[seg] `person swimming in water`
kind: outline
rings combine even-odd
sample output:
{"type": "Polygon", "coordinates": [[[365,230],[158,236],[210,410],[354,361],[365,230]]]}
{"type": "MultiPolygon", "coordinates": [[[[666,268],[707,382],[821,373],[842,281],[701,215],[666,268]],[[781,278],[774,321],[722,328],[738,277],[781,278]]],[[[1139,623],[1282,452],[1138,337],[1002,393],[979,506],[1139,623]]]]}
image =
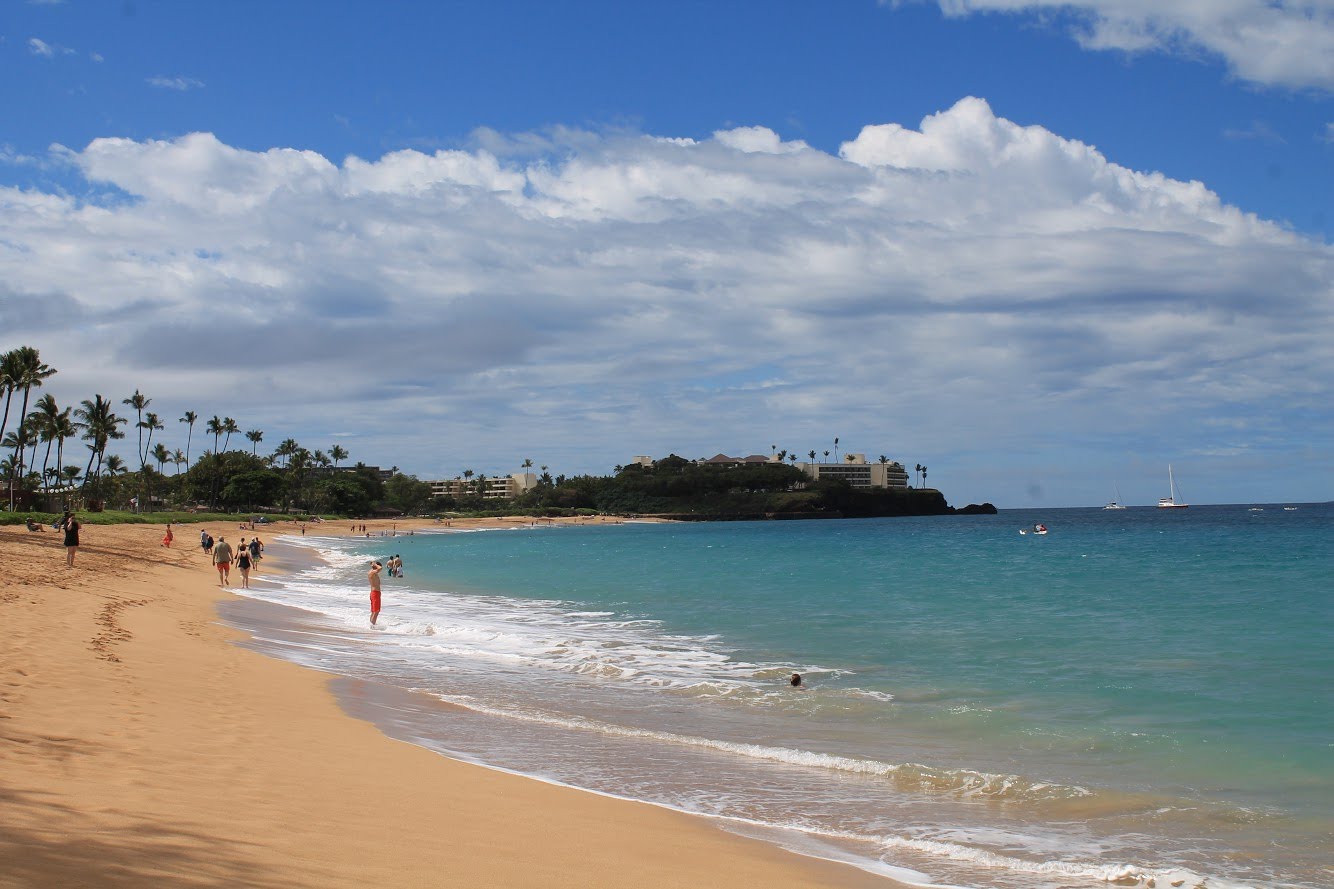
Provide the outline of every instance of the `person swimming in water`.
{"type": "Polygon", "coordinates": [[[792,673],[789,681],[791,686],[795,687],[799,687],[803,686],[803,680],[801,674],[796,672],[792,673]]]}

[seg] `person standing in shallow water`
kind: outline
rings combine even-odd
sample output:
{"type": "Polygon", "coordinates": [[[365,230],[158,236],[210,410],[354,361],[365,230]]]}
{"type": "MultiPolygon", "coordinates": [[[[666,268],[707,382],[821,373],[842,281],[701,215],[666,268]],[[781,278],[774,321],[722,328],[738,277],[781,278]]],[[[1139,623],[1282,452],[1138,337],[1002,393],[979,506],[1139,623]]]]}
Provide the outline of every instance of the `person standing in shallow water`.
{"type": "Polygon", "coordinates": [[[67,567],[73,567],[77,551],[80,544],[79,538],[80,524],[74,514],[66,511],[59,525],[64,530],[64,544],[67,555],[67,567]]]}
{"type": "Polygon", "coordinates": [[[381,606],[381,576],[382,564],[376,560],[371,562],[371,566],[368,575],[370,586],[370,620],[372,625],[376,625],[381,606]]]}
{"type": "Polygon", "coordinates": [[[801,674],[793,672],[789,681],[791,686],[796,687],[803,687],[803,680],[801,674]]]}

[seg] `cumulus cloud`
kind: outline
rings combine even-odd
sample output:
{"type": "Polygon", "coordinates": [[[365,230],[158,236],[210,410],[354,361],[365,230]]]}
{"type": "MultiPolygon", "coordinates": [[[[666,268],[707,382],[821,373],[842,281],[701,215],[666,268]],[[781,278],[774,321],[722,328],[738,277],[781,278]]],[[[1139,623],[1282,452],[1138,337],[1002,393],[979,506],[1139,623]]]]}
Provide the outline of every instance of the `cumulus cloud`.
{"type": "Polygon", "coordinates": [[[961,16],[982,12],[1021,13],[1054,13],[1068,20],[1073,34],[1085,48],[1130,51],[1204,52],[1222,58],[1236,77],[1264,85],[1334,90],[1334,0],[1177,0],[1167,3],[1138,0],[936,0],[945,15],[961,16]]]}
{"type": "Polygon", "coordinates": [[[97,139],[81,150],[56,149],[52,156],[88,181],[87,194],[0,189],[0,278],[8,289],[3,328],[40,347],[74,397],[139,388],[168,403],[318,442],[352,428],[355,456],[437,476],[470,465],[493,473],[528,455],[566,471],[603,470],[637,453],[763,450],[770,442],[803,453],[839,435],[854,449],[906,459],[949,450],[956,467],[977,466],[979,497],[992,496],[996,453],[1039,454],[1077,429],[1093,448],[1151,446],[1170,428],[1173,448],[1235,446],[1236,420],[1272,435],[1277,407],[1302,413],[1306,436],[1332,432],[1327,394],[1334,375],[1334,259],[1331,249],[1220,201],[1205,185],[1118,166],[1089,145],[997,117],[985,101],[971,97],[912,126],[871,124],[831,154],[753,126],[698,140],[566,131],[505,137],[483,132],[470,148],[332,160],[302,149],[242,150],[202,132],[167,140],[97,139]]]}
{"type": "Polygon", "coordinates": [[[162,76],[147,78],[146,83],[157,88],[168,89],[182,92],[204,87],[203,83],[195,79],[181,76],[170,77],[162,76]]]}
{"type": "Polygon", "coordinates": [[[28,44],[30,52],[34,55],[50,58],[54,56],[55,52],[55,48],[50,44],[38,38],[34,37],[29,39],[28,44]]]}

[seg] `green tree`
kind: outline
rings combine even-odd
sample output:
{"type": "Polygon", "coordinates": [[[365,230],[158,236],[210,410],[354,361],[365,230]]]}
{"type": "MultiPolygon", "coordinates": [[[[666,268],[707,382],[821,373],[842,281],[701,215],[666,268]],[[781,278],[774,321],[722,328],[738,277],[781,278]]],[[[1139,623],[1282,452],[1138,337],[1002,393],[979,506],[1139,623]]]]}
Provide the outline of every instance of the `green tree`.
{"type": "Polygon", "coordinates": [[[165,445],[159,442],[153,449],[150,455],[158,465],[158,471],[160,475],[163,471],[163,465],[172,459],[171,453],[165,445]]]}
{"type": "Polygon", "coordinates": [[[133,408],[137,411],[136,426],[138,434],[137,456],[141,465],[146,465],[147,455],[143,440],[143,431],[145,427],[143,420],[144,409],[151,403],[151,399],[144,396],[137,388],[132,396],[122,400],[122,404],[133,408]]]}
{"type": "Polygon", "coordinates": [[[385,502],[406,514],[413,514],[431,499],[431,486],[412,475],[396,474],[383,484],[385,502]]]}
{"type": "Polygon", "coordinates": [[[245,433],[247,439],[252,442],[252,455],[257,455],[257,448],[258,444],[263,438],[263,430],[250,430],[245,433]]]}
{"type": "MultiPolygon", "coordinates": [[[[22,405],[19,414],[21,426],[27,419],[29,396],[32,388],[42,386],[44,381],[56,373],[55,369],[50,367],[41,361],[38,350],[29,346],[22,346],[14,350],[14,357],[9,361],[10,367],[5,371],[9,389],[6,399],[5,422],[0,424],[0,431],[7,422],[9,401],[15,391],[21,389],[23,393],[22,405]]],[[[13,461],[21,469],[24,463],[24,451],[28,443],[27,436],[15,436],[18,442],[13,461]]],[[[13,509],[13,491],[11,486],[10,497],[10,509],[13,509]]]]}
{"type": "Polygon", "coordinates": [[[74,413],[90,452],[89,462],[83,473],[85,489],[91,485],[96,499],[102,499],[100,486],[104,459],[110,441],[124,438],[124,433],[120,431],[119,426],[126,424],[127,420],[116,415],[111,402],[96,393],[93,400],[84,399],[74,413]],[[96,460],[96,471],[92,470],[96,460]]]}
{"type": "Polygon", "coordinates": [[[223,445],[223,450],[226,451],[229,447],[230,436],[235,433],[239,432],[239,426],[233,418],[225,417],[222,423],[222,429],[226,436],[223,445]]]}
{"type": "Polygon", "coordinates": [[[229,508],[265,506],[278,502],[283,490],[283,480],[280,474],[268,468],[253,468],[230,475],[221,495],[222,503],[229,508]]]}
{"type": "Polygon", "coordinates": [[[186,468],[188,469],[190,449],[191,447],[193,427],[198,418],[197,412],[191,411],[186,411],[178,422],[188,423],[187,445],[185,452],[185,458],[186,468]]]}
{"type": "Polygon", "coordinates": [[[337,469],[340,462],[347,459],[349,455],[347,451],[339,445],[335,444],[329,450],[329,456],[333,462],[334,469],[337,469]]]}

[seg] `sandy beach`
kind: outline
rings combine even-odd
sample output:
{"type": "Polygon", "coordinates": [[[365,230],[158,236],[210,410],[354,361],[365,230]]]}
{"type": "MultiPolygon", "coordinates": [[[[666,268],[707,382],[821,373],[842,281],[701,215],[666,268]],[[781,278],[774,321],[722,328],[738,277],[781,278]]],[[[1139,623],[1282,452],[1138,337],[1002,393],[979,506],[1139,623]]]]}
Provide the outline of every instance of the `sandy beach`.
{"type": "MultiPolygon", "coordinates": [[[[162,525],[84,526],[76,566],[68,569],[59,532],[0,527],[3,684],[0,688],[0,886],[521,887],[892,887],[893,882],[846,866],[809,859],[721,831],[702,818],[550,785],[456,761],[392,739],[340,710],[324,675],[234,645],[242,634],[219,623],[216,605],[228,597],[198,545],[199,525],[177,525],[174,547],[161,547],[162,525]]],[[[428,520],[365,522],[372,536],[440,526],[428,520]]],[[[287,522],[259,528],[262,539],[301,533],[299,525],[287,522]]],[[[350,522],[320,524],[320,534],[357,534],[350,522]]],[[[248,534],[235,525],[219,530],[231,541],[248,534]]],[[[282,570],[280,555],[263,562],[263,571],[282,570]]],[[[517,517],[486,521],[500,524],[532,521],[517,517]]]]}

